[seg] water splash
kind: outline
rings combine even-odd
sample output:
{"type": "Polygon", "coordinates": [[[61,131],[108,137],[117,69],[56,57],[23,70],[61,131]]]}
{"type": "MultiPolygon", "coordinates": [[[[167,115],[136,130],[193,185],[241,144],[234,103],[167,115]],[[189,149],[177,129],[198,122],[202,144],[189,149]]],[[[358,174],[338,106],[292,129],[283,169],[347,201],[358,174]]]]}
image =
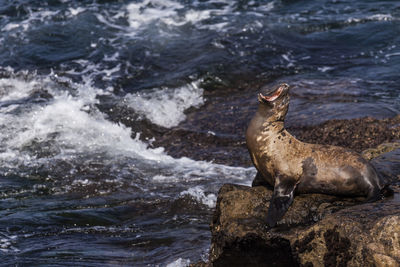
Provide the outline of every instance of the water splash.
{"type": "Polygon", "coordinates": [[[153,123],[163,127],[170,128],[176,126],[181,122],[185,120],[186,117],[184,111],[191,107],[198,107],[204,103],[203,94],[203,89],[199,87],[200,80],[178,88],[172,88],[156,89],[149,91],[142,92],[134,94],[129,94],[125,97],[124,102],[138,113],[145,117],[153,123]]]}

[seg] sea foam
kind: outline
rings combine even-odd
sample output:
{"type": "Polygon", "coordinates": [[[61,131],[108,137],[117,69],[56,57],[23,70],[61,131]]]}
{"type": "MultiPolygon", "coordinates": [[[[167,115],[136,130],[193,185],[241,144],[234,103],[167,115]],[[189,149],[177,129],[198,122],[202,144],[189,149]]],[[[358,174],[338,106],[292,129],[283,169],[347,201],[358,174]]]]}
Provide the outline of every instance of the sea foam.
{"type": "Polygon", "coordinates": [[[216,195],[212,193],[206,194],[203,187],[199,186],[195,186],[197,187],[188,188],[190,189],[184,191],[180,193],[181,196],[186,195],[188,195],[192,197],[197,201],[209,207],[210,208],[214,208],[216,204],[217,197],[216,195]]]}
{"type": "Polygon", "coordinates": [[[129,107],[133,108],[137,112],[145,117],[153,123],[163,127],[170,128],[176,126],[186,118],[184,111],[191,107],[198,107],[204,103],[203,94],[203,89],[199,87],[199,81],[176,88],[169,88],[157,89],[133,94],[129,94],[125,97],[125,101],[129,107]]]}
{"type": "Polygon", "coordinates": [[[132,3],[127,6],[128,16],[128,20],[129,24],[133,29],[137,29],[152,22],[157,20],[161,20],[168,21],[168,18],[175,17],[178,15],[178,10],[184,8],[181,4],[177,2],[167,0],[163,1],[159,0],[147,0],[137,3],[132,3]]]}
{"type": "Polygon", "coordinates": [[[190,261],[189,259],[185,259],[179,258],[173,262],[170,263],[165,266],[169,267],[185,267],[190,265],[190,261]]]}
{"type": "MultiPolygon", "coordinates": [[[[200,7],[200,3],[196,2],[188,8],[177,1],[165,0],[167,1],[155,0],[145,0],[143,1],[129,4],[126,9],[129,24],[134,34],[150,25],[154,23],[161,23],[168,26],[178,27],[189,23],[200,29],[221,30],[227,25],[225,16],[226,16],[232,13],[235,3],[223,0],[217,1],[213,1],[214,4],[219,6],[219,8],[204,9],[200,7]],[[214,21],[210,21],[211,18],[214,21]]],[[[159,30],[163,30],[160,27],[159,30]]]]}
{"type": "MultiPolygon", "coordinates": [[[[108,93],[94,86],[90,80],[79,83],[52,74],[48,76],[34,76],[30,78],[19,77],[5,78],[1,81],[0,91],[5,92],[1,98],[12,100],[28,94],[37,87],[47,91],[53,97],[46,102],[34,103],[20,103],[14,104],[19,111],[0,113],[0,126],[2,130],[0,134],[0,163],[3,169],[12,169],[18,172],[21,169],[51,164],[55,160],[61,160],[77,164],[73,159],[79,156],[98,161],[102,160],[106,164],[117,164],[122,168],[130,168],[119,161],[123,158],[134,159],[147,171],[146,177],[153,177],[156,173],[162,182],[173,183],[181,181],[193,181],[207,179],[227,179],[247,183],[254,175],[254,168],[247,168],[233,167],[202,161],[196,161],[185,157],[179,158],[174,158],[165,153],[162,147],[150,148],[148,143],[139,139],[140,133],[133,133],[131,128],[108,120],[105,114],[99,111],[95,106],[99,103],[98,96],[108,93]],[[69,90],[65,90],[57,81],[59,79],[64,85],[68,83],[69,90]],[[100,159],[95,155],[103,155],[100,159]]],[[[144,115],[157,122],[168,121],[162,125],[168,126],[175,125],[184,118],[183,112],[186,108],[203,103],[202,91],[195,82],[191,84],[177,89],[168,89],[150,92],[147,96],[131,96],[132,106],[139,103],[147,108],[137,109],[144,115]],[[157,106],[159,114],[149,112],[151,105],[157,106]],[[167,119],[168,114],[174,115],[172,120],[167,119]]],[[[188,192],[198,193],[199,199],[207,205],[211,205],[206,198],[202,200],[200,192],[196,189],[188,192]]],[[[156,178],[152,181],[158,182],[156,178]]]]}

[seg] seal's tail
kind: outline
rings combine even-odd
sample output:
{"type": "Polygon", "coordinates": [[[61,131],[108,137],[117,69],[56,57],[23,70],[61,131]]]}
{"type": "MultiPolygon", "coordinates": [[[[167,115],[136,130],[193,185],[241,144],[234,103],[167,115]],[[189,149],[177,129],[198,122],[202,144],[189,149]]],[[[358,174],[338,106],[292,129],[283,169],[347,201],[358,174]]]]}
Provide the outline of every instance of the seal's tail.
{"type": "Polygon", "coordinates": [[[378,201],[386,198],[389,197],[393,196],[394,192],[389,186],[390,185],[385,185],[384,187],[379,190],[378,188],[374,188],[374,190],[370,192],[370,194],[367,198],[367,202],[371,203],[372,202],[378,201]]]}

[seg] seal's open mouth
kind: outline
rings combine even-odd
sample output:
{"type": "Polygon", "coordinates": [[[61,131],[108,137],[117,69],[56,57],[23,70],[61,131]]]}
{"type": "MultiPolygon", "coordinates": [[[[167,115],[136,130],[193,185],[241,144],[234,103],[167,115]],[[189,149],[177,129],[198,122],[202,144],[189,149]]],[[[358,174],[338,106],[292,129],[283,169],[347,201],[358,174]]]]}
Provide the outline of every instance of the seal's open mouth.
{"type": "Polygon", "coordinates": [[[258,96],[259,100],[261,100],[267,102],[272,102],[279,98],[281,95],[285,95],[289,88],[289,85],[285,83],[283,83],[279,85],[278,88],[268,95],[265,96],[261,93],[260,92],[258,96]]]}

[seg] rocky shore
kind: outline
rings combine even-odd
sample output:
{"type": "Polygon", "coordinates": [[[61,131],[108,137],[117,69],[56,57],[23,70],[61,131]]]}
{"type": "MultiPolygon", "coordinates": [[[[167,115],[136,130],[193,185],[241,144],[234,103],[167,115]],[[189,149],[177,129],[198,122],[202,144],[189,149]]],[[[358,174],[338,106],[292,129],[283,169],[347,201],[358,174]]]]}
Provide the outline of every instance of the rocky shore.
{"type": "MultiPolygon", "coordinates": [[[[299,122],[287,122],[286,127],[295,137],[304,142],[344,146],[355,150],[371,161],[382,175],[390,182],[395,195],[373,203],[364,203],[362,198],[342,198],[333,196],[314,194],[296,196],[294,202],[276,228],[268,229],[265,222],[272,190],[264,187],[248,187],[240,185],[226,184],[220,189],[215,211],[210,227],[212,236],[208,262],[195,263],[194,266],[400,266],[400,115],[391,118],[379,119],[369,117],[345,120],[329,120],[320,124],[303,125],[299,122]]],[[[187,113],[187,119],[178,126],[170,129],[152,126],[145,120],[140,124],[130,123],[128,110],[126,116],[116,117],[111,113],[109,116],[143,133],[140,137],[147,140],[154,137],[153,147],[164,147],[167,153],[175,157],[188,157],[198,160],[205,160],[226,165],[247,167],[252,166],[244,139],[244,135],[248,122],[255,112],[254,98],[241,91],[231,94],[209,98],[201,110],[187,113]],[[218,98],[224,98],[224,102],[218,98]]],[[[120,110],[117,114],[126,114],[120,110]]]]}
{"type": "Polygon", "coordinates": [[[210,227],[212,238],[208,262],[196,264],[200,266],[400,266],[400,143],[395,140],[399,139],[399,117],[381,120],[369,118],[350,120],[339,120],[329,121],[321,125],[297,128],[292,128],[292,132],[300,139],[309,142],[347,146],[362,153],[364,157],[368,158],[391,185],[394,195],[372,203],[365,203],[363,198],[346,198],[317,194],[300,195],[296,197],[291,207],[275,228],[267,228],[265,222],[272,190],[262,186],[250,187],[240,185],[226,184],[219,190],[216,208],[210,227]]]}
{"type": "MultiPolygon", "coordinates": [[[[152,133],[156,140],[153,145],[156,147],[161,146],[165,147],[168,154],[177,157],[187,156],[199,160],[205,160],[223,164],[238,166],[252,166],[247,150],[244,138],[244,134],[247,127],[245,122],[249,122],[253,112],[249,110],[241,118],[238,113],[234,128],[228,124],[223,126],[225,131],[224,135],[214,135],[213,132],[206,130],[216,128],[211,125],[220,125],[222,120],[217,120],[213,117],[200,117],[192,118],[180,126],[172,129],[152,133]],[[195,125],[202,125],[204,132],[191,130],[195,125]],[[224,153],[221,153],[221,147],[224,147],[224,153]],[[196,149],[196,153],[192,153],[193,149],[196,149]]],[[[370,148],[375,149],[378,145],[386,143],[392,143],[397,140],[400,140],[400,115],[395,117],[384,119],[377,119],[368,117],[348,120],[330,120],[318,125],[299,126],[293,125],[287,125],[286,127],[290,133],[303,142],[344,146],[360,153],[370,148]]],[[[215,109],[211,114],[215,114],[215,109]]],[[[381,153],[384,151],[377,149],[381,153]]]]}
{"type": "Polygon", "coordinates": [[[247,187],[235,185],[224,185],[219,192],[218,202],[211,226],[212,242],[209,261],[214,266],[397,266],[400,262],[400,245],[399,241],[400,225],[400,188],[395,186],[395,196],[373,203],[364,203],[359,199],[342,199],[331,196],[319,195],[309,195],[297,196],[292,206],[276,228],[271,229],[265,228],[265,219],[272,191],[262,187],[247,187]]]}

